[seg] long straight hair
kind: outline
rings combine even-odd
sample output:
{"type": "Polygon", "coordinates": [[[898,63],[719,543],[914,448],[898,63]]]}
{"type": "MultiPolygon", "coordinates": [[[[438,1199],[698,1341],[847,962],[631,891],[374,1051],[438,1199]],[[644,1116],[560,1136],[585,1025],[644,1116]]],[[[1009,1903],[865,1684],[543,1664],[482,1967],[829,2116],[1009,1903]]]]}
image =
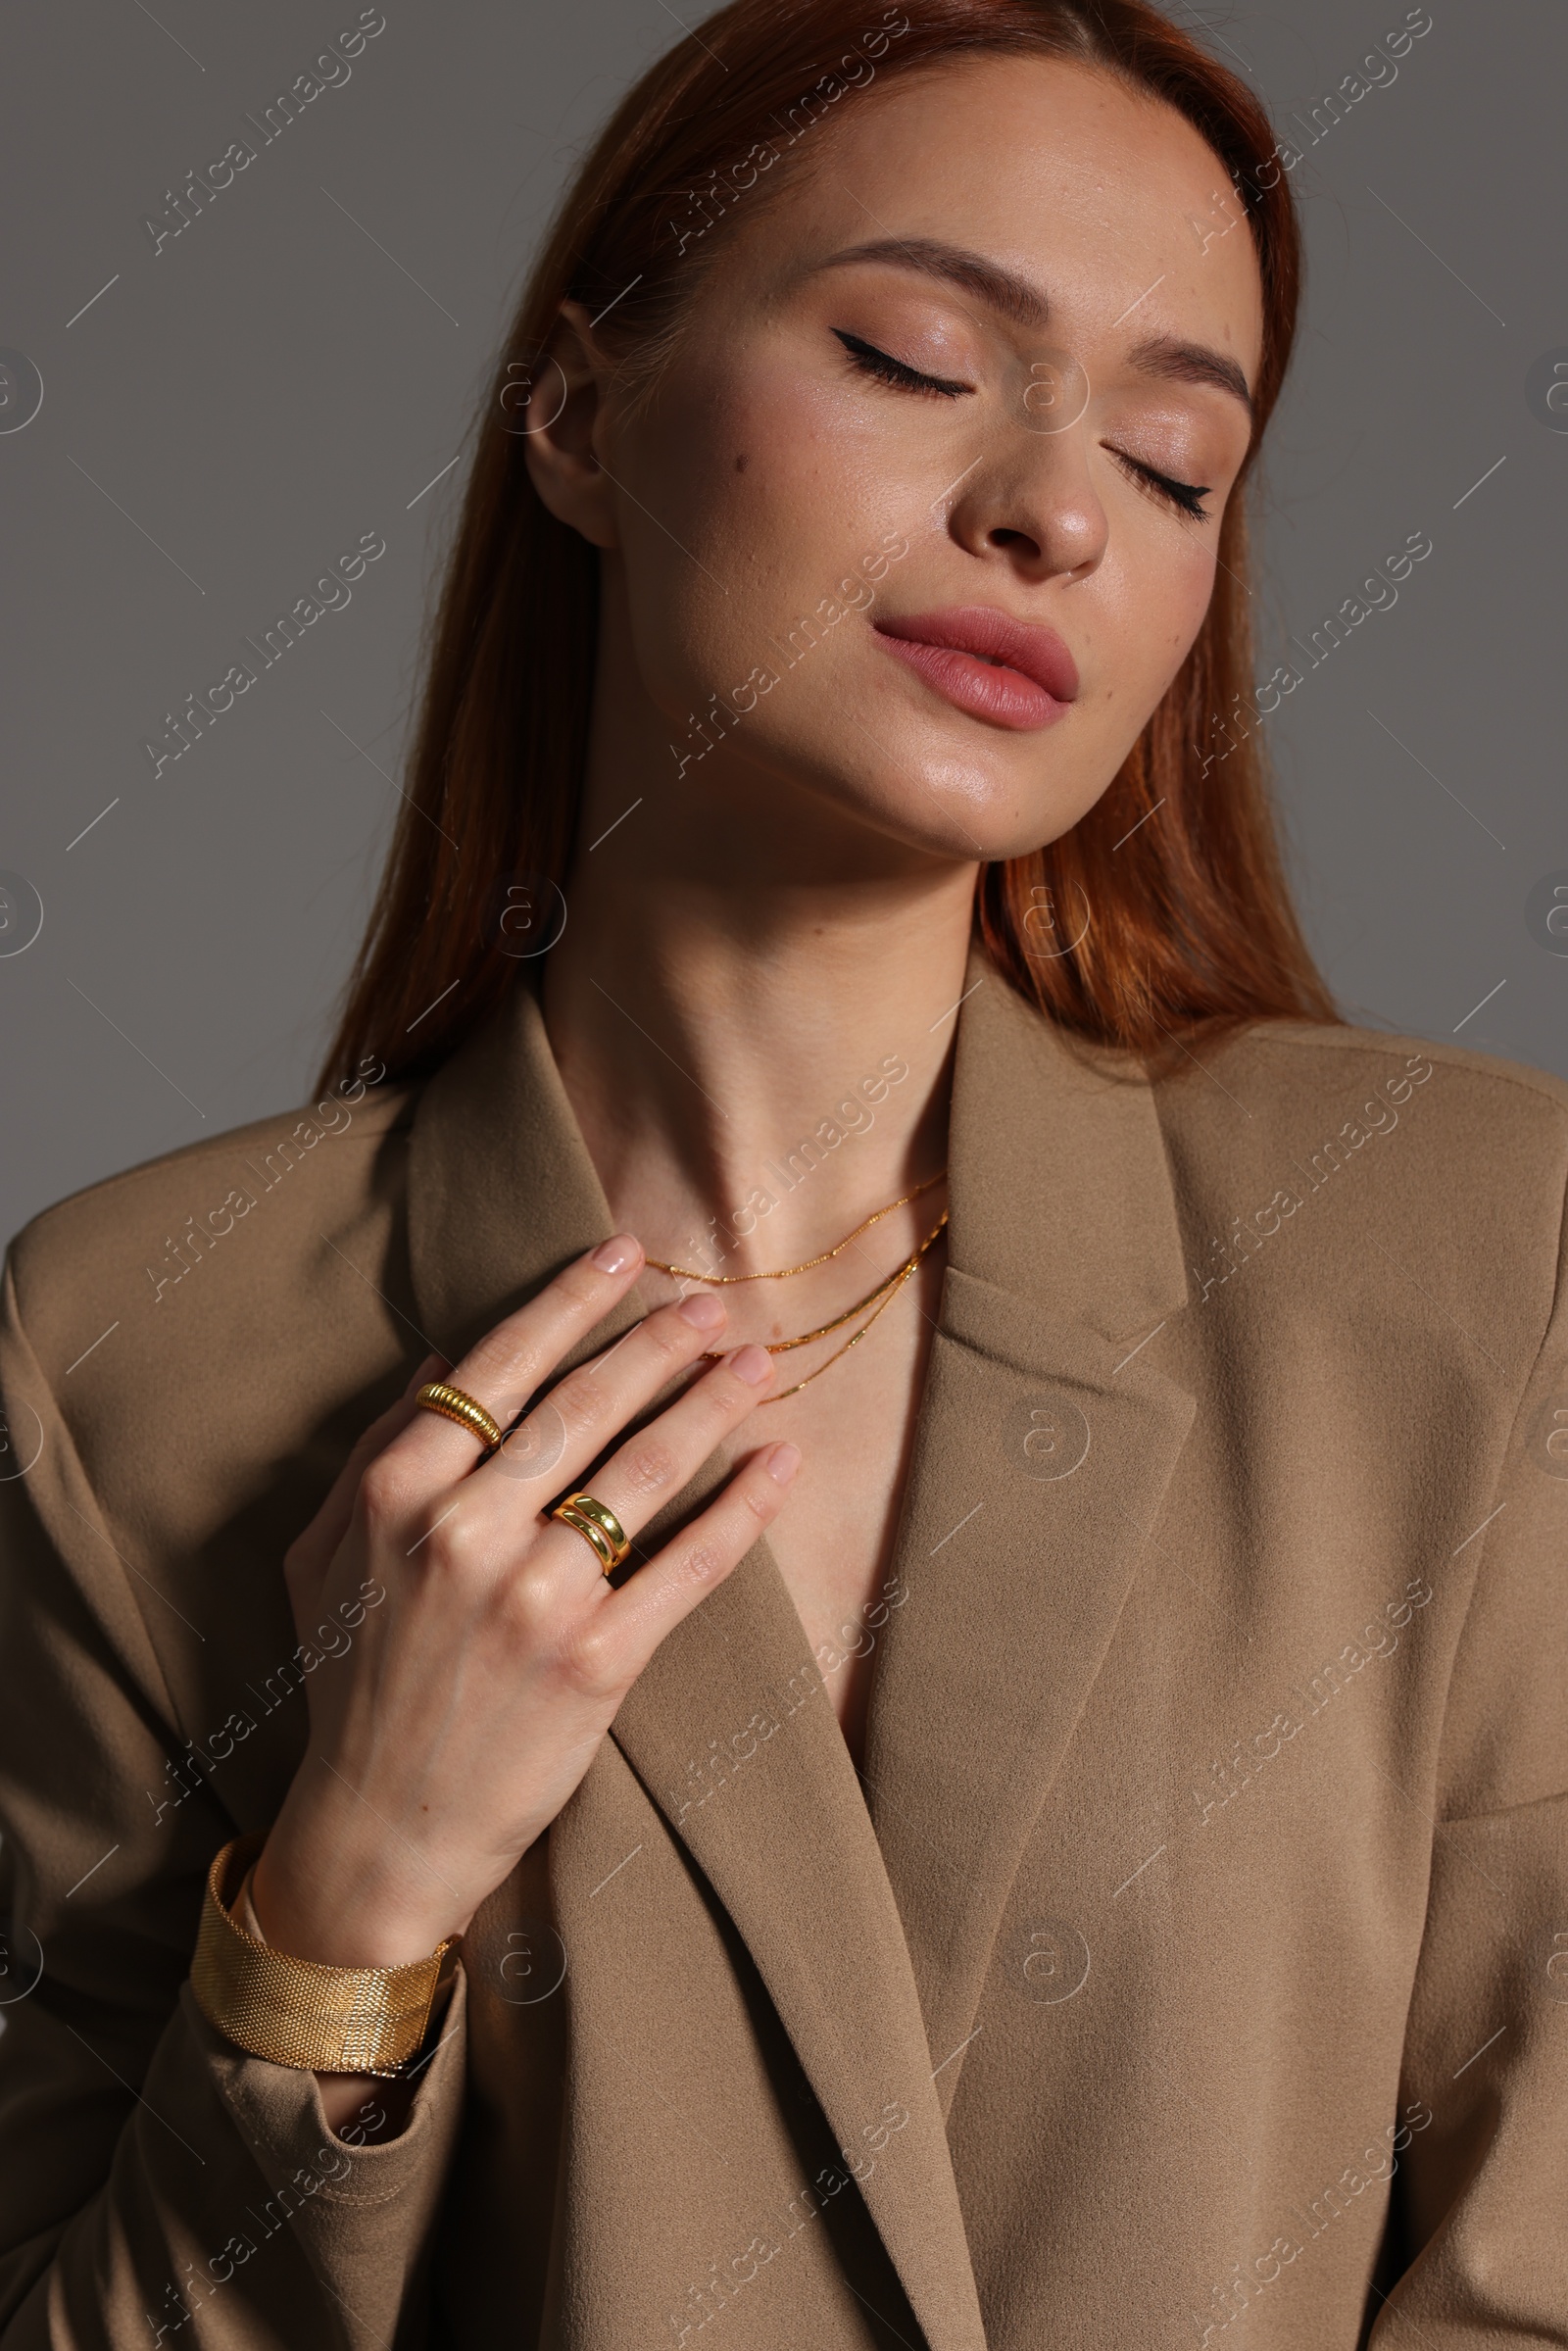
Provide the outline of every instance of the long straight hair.
{"type": "MultiPolygon", "coordinates": [[[[518,415],[544,379],[538,364],[564,299],[584,303],[624,381],[653,386],[704,274],[721,264],[730,208],[760,202],[788,179],[794,143],[892,76],[989,54],[1068,59],[1100,69],[1179,112],[1210,145],[1224,175],[1210,222],[1192,224],[1199,239],[1247,222],[1261,271],[1264,327],[1251,456],[1278,395],[1294,336],[1301,268],[1298,227],[1267,117],[1247,87],[1144,0],[904,0],[867,27],[865,0],[734,0],[652,67],[625,97],[566,186],[475,420],[466,491],[432,625],[407,795],[323,1073],[325,1083],[373,1053],[394,1082],[429,1074],[500,999],[518,969],[501,918],[516,876],[545,893],[565,876],[581,796],[598,637],[598,553],[540,501],[528,474],[518,415]]],[[[976,901],[976,926],[1001,973],[1071,1035],[1169,1064],[1196,1036],[1255,1018],[1337,1019],[1290,903],[1256,737],[1243,500],[1233,495],[1222,523],[1214,597],[1189,655],[1107,791],[1066,834],[1039,851],[984,866],[976,901]]]]}

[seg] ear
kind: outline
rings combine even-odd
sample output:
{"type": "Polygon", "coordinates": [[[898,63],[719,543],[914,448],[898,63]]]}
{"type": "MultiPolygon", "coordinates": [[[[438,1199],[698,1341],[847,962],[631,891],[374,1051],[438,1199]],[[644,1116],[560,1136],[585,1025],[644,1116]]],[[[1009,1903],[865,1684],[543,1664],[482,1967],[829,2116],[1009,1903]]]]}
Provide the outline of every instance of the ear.
{"type": "Polygon", "coordinates": [[[579,302],[564,302],[542,355],[528,374],[524,414],[525,459],[533,485],[550,512],[595,546],[606,550],[618,545],[613,507],[613,485],[599,464],[598,447],[606,426],[605,394],[612,370],[594,340],[587,311],[579,302]]]}

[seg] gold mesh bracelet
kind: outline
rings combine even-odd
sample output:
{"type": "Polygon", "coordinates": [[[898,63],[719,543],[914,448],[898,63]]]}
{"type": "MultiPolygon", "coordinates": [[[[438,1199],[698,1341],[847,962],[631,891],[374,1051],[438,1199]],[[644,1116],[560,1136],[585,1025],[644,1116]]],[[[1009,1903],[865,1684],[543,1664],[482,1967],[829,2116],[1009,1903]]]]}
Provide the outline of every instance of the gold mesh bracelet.
{"type": "Polygon", "coordinates": [[[342,1968],[297,1959],[255,1939],[238,1925],[225,1906],[224,1892],[237,1869],[237,1883],[265,1840],[265,1834],[234,1839],[216,1856],[210,1872],[190,1981],[198,2003],[216,2029],[246,2051],[286,2067],[320,2072],[394,2075],[420,2050],[450,1939],[427,1959],[394,1968],[342,1968]]]}

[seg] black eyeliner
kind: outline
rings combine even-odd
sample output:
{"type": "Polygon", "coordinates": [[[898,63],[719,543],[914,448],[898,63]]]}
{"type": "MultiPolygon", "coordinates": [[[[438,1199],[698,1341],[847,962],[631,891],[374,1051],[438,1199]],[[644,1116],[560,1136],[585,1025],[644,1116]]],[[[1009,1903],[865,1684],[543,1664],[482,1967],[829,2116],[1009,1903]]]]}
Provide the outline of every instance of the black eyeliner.
{"type": "Polygon", "coordinates": [[[861,371],[897,387],[934,393],[950,399],[972,392],[972,386],[925,374],[850,331],[835,328],[830,330],[861,371]]]}
{"type": "MultiPolygon", "coordinates": [[[[896,387],[933,393],[952,399],[974,388],[925,374],[847,329],[830,329],[860,370],[896,387]]],[[[1211,519],[1210,512],[1199,502],[1211,492],[1211,486],[1181,482],[1116,449],[1110,452],[1174,511],[1190,520],[1211,519]]]]}

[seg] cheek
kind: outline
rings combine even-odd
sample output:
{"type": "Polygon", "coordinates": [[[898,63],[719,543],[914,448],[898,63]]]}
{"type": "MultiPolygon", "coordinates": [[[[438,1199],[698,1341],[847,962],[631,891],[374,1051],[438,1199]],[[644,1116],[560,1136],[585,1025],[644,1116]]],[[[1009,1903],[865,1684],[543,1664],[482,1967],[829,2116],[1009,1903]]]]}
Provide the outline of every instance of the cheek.
{"type": "Polygon", "coordinates": [[[1198,543],[1171,548],[1168,544],[1130,550],[1117,566],[1115,582],[1107,598],[1100,639],[1108,697],[1120,708],[1138,704],[1146,716],[1180,668],[1202,624],[1211,600],[1215,571],[1212,535],[1198,543]]]}
{"type": "Polygon", "coordinates": [[[874,422],[828,385],[807,382],[788,370],[760,368],[720,392],[705,421],[716,456],[713,523],[732,551],[732,594],[769,581],[809,602],[835,591],[845,568],[905,516],[911,503],[907,484],[921,477],[885,417],[874,422]]]}
{"type": "Polygon", "coordinates": [[[1200,550],[1183,564],[1171,583],[1168,628],[1166,636],[1167,656],[1166,672],[1160,691],[1175,675],[1199,634],[1211,602],[1215,575],[1213,555],[1200,550]]]}
{"type": "Polygon", "coordinates": [[[1212,525],[1200,537],[1195,529],[1171,550],[1163,551],[1163,560],[1145,573],[1144,610],[1139,616],[1152,646],[1157,646],[1168,675],[1174,673],[1191,647],[1202,623],[1211,599],[1215,575],[1214,549],[1217,533],[1212,525]]]}
{"type": "Polygon", "coordinates": [[[723,689],[770,659],[774,641],[829,598],[845,604],[844,581],[851,578],[859,605],[869,602],[858,566],[872,560],[911,501],[898,489],[907,472],[830,391],[759,367],[741,376],[708,375],[688,391],[677,386],[656,433],[644,444],[631,487],[665,529],[632,515],[626,541],[628,587],[649,686],[689,697],[694,679],[723,689]]]}

